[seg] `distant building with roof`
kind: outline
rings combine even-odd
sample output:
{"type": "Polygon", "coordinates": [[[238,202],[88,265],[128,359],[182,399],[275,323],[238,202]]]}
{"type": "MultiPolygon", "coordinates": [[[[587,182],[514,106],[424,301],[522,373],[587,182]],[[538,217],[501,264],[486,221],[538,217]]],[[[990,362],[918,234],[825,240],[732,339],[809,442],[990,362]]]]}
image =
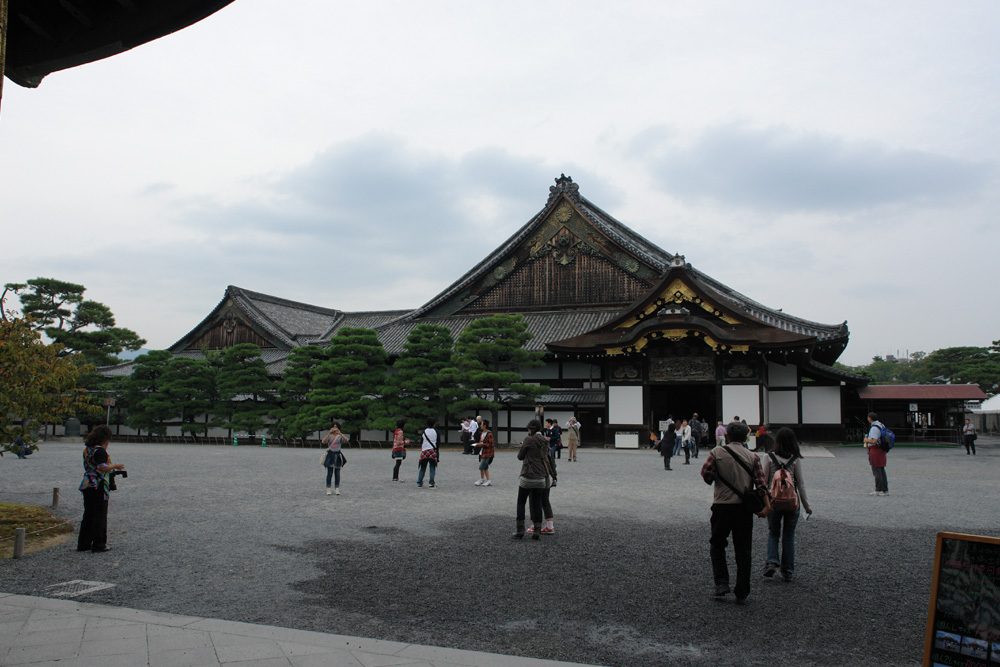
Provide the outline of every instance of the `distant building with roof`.
{"type": "MultiPolygon", "coordinates": [[[[203,349],[221,349],[240,343],[258,344],[272,374],[281,375],[288,352],[304,344],[326,344],[341,327],[373,328],[390,356],[398,356],[411,329],[424,322],[447,327],[456,338],[472,320],[496,313],[521,313],[534,337],[525,347],[545,352],[545,367],[523,370],[524,380],[547,384],[553,389],[531,405],[509,404],[499,422],[500,442],[520,440],[526,424],[539,408],[562,422],[574,413],[582,422],[584,443],[635,447],[648,441],[648,431],[670,415],[686,418],[696,413],[712,425],[739,416],[751,425],[794,426],[802,438],[836,441],[845,437],[845,410],[867,379],[832,367],[850,339],[846,322],[824,325],[764,306],[694,268],[682,255],[671,254],[645,239],[582,196],[572,179],[562,175],[551,188],[546,205],[510,238],[442,292],[414,310],[352,312],[300,303],[231,286],[210,314],[168,350],[179,355],[201,356],[203,349]]],[[[129,373],[128,364],[107,373],[129,373]]]]}

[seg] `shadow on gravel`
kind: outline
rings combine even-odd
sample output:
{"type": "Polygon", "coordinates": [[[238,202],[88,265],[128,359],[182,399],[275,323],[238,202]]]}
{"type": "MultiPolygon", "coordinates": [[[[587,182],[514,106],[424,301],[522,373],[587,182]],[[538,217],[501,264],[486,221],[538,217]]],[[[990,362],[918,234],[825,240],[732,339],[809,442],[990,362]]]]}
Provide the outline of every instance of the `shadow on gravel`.
{"type": "Polygon", "coordinates": [[[760,574],[766,552],[766,522],[755,521],[754,572],[750,604],[743,607],[709,598],[712,582],[708,550],[708,520],[701,526],[682,526],[668,533],[653,524],[557,520],[557,535],[519,541],[508,538],[514,522],[499,515],[444,524],[445,537],[428,537],[372,526],[350,539],[313,541],[293,550],[325,574],[294,586],[327,622],[325,631],[536,657],[620,666],[655,665],[912,665],[920,662],[935,534],[924,530],[874,530],[823,520],[798,531],[796,580],[764,579],[760,574]]]}

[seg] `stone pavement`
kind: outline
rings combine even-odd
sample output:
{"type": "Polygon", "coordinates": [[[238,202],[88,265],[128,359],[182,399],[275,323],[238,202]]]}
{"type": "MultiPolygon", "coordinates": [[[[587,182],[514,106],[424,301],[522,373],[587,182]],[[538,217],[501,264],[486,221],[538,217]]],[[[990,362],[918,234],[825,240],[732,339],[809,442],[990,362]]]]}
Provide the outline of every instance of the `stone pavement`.
{"type": "Polygon", "coordinates": [[[314,632],[53,599],[0,593],[0,666],[119,667],[208,667],[225,665],[235,667],[378,667],[391,666],[541,667],[577,664],[314,632]]]}

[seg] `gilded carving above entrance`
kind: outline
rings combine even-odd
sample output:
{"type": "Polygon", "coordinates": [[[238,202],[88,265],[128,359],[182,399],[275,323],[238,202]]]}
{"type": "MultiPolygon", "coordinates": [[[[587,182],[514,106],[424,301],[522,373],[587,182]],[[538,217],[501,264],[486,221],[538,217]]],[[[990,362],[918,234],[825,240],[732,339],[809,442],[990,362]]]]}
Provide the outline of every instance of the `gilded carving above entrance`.
{"type": "Polygon", "coordinates": [[[617,365],[612,369],[611,376],[613,380],[624,381],[637,381],[641,379],[641,373],[639,368],[636,364],[626,363],[622,363],[617,365]]]}
{"type": "Polygon", "coordinates": [[[753,380],[758,378],[758,368],[756,363],[744,362],[738,362],[727,365],[724,372],[726,379],[735,380],[753,380]]]}
{"type": "Polygon", "coordinates": [[[690,303],[698,306],[708,313],[729,324],[739,324],[739,320],[723,312],[717,305],[703,298],[689,286],[679,279],[675,279],[663,291],[658,297],[632,318],[622,324],[617,328],[630,328],[654,315],[661,309],[670,304],[690,303]]]}
{"type": "Polygon", "coordinates": [[[658,357],[650,360],[650,381],[661,382],[708,381],[716,381],[715,359],[711,357],[658,357]]]}

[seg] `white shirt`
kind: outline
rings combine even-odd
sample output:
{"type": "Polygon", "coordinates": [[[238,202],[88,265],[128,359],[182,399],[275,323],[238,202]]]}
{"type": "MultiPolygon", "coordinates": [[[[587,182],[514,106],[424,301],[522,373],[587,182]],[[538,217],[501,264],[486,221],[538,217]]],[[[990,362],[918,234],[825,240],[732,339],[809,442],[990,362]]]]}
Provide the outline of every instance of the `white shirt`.
{"type": "Polygon", "coordinates": [[[424,430],[424,437],[422,437],[422,450],[434,449],[433,443],[437,442],[438,435],[435,429],[429,427],[424,430]]]}

